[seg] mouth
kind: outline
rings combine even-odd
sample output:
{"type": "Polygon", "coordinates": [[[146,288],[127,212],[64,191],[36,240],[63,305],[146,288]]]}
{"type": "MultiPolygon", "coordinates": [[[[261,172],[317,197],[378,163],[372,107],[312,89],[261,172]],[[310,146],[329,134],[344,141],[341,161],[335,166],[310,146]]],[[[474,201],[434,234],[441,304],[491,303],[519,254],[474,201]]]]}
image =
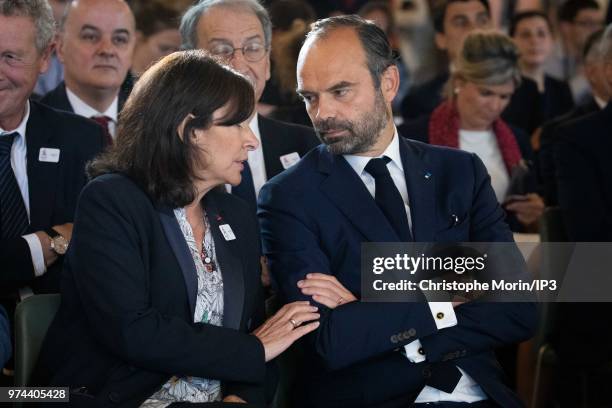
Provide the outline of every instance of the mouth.
{"type": "Polygon", "coordinates": [[[114,66],[110,65],[105,65],[101,64],[103,65],[95,65],[94,68],[97,69],[113,70],[117,70],[118,69],[114,66]]]}

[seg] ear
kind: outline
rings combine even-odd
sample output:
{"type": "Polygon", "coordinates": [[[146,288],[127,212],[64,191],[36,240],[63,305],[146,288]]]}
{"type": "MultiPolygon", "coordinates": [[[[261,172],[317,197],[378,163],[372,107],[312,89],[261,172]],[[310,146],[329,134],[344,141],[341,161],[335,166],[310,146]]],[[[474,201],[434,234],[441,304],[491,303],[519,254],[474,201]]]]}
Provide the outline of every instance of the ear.
{"type": "Polygon", "coordinates": [[[44,73],[48,70],[50,61],[50,57],[55,46],[57,45],[53,42],[44,50],[42,51],[40,61],[39,70],[39,74],[43,74],[44,73]]]}
{"type": "Polygon", "coordinates": [[[384,97],[387,102],[391,103],[397,94],[399,87],[400,82],[399,75],[399,71],[396,65],[391,65],[382,73],[381,78],[381,90],[384,97]]]}
{"type": "Polygon", "coordinates": [[[182,140],[180,141],[184,141],[184,130],[187,123],[195,117],[194,115],[190,113],[182,120],[177,129],[178,136],[182,140]]]}
{"type": "Polygon", "coordinates": [[[446,51],[448,46],[447,44],[447,40],[446,35],[442,33],[436,32],[434,38],[435,43],[438,49],[446,51]]]}
{"type": "Polygon", "coordinates": [[[58,34],[56,39],[55,50],[59,60],[62,64],[62,66],[65,62],[64,55],[64,35],[65,34],[62,33],[58,34]]]}

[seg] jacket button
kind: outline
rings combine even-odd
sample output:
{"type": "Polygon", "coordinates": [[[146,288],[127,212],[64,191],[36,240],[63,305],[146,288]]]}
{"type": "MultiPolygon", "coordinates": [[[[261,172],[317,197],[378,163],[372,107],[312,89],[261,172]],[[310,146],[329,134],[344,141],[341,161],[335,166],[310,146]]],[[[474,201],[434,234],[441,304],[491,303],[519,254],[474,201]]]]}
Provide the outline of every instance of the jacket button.
{"type": "Polygon", "coordinates": [[[445,313],[439,312],[436,314],[436,318],[440,320],[444,318],[444,314],[445,313]]]}
{"type": "Polygon", "coordinates": [[[411,338],[412,337],[409,331],[404,331],[403,334],[404,339],[407,340],[411,338]]]}
{"type": "Polygon", "coordinates": [[[431,376],[432,374],[430,369],[428,368],[424,368],[422,371],[423,377],[427,379],[431,378],[431,376]]]}
{"type": "Polygon", "coordinates": [[[412,328],[408,330],[408,332],[411,338],[412,337],[416,336],[416,330],[413,328],[412,328]]]}
{"type": "Polygon", "coordinates": [[[399,342],[398,337],[397,335],[392,335],[390,339],[393,344],[394,342],[394,344],[399,342]]]}
{"type": "Polygon", "coordinates": [[[114,403],[119,403],[120,401],[120,397],[118,393],[113,391],[108,394],[108,396],[109,400],[114,403]]]}
{"type": "Polygon", "coordinates": [[[420,355],[424,355],[425,353],[422,347],[421,346],[418,350],[418,352],[420,355]]]}

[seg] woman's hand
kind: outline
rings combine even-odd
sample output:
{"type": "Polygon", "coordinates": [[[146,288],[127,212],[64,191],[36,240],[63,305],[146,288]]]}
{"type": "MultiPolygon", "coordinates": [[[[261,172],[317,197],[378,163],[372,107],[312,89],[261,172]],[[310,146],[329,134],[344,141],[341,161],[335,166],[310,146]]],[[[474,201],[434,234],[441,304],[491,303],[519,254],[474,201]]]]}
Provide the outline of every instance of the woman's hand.
{"type": "Polygon", "coordinates": [[[299,301],[284,305],[277,313],[270,318],[261,326],[256,329],[253,333],[263,344],[265,352],[265,361],[267,362],[273,359],[283,352],[299,338],[313,331],[319,326],[319,321],[312,321],[317,319],[321,316],[317,312],[318,308],[310,305],[309,301],[299,301]]]}
{"type": "Polygon", "coordinates": [[[225,397],[224,397],[222,401],[222,402],[239,403],[246,403],[246,401],[245,401],[239,397],[234,395],[229,395],[225,397]]]}
{"type": "Polygon", "coordinates": [[[306,279],[298,281],[297,285],[301,290],[303,294],[312,296],[313,300],[328,307],[328,308],[333,309],[341,305],[355,301],[358,299],[338,281],[335,276],[321,273],[311,273],[306,275],[306,279]]]}
{"type": "Polygon", "coordinates": [[[545,208],[544,200],[537,194],[533,193],[530,193],[524,196],[520,196],[522,200],[514,200],[505,205],[506,209],[516,214],[518,221],[525,226],[530,226],[538,221],[542,215],[545,208]]]}

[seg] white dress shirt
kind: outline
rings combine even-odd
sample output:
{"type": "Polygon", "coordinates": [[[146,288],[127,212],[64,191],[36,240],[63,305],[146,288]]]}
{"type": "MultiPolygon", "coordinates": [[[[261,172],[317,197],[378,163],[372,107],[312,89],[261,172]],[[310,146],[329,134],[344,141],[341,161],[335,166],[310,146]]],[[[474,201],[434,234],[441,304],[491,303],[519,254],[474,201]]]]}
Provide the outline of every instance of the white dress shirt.
{"type": "Polygon", "coordinates": [[[492,130],[480,131],[459,130],[459,149],[474,153],[482,160],[491,178],[491,183],[495,193],[498,202],[503,202],[506,197],[510,183],[510,180],[507,168],[503,160],[496,136],[492,130]]]}
{"type": "MultiPolygon", "coordinates": [[[[28,217],[28,221],[30,221],[29,189],[27,171],[27,157],[26,130],[30,112],[30,104],[27,102],[24,116],[20,124],[15,129],[7,130],[0,128],[0,137],[16,132],[19,135],[14,139],[11,150],[11,164],[26,210],[28,217]]],[[[26,240],[29,247],[34,268],[35,276],[40,276],[46,272],[46,268],[44,258],[41,242],[35,234],[28,234],[21,237],[26,240]]]]}
{"type": "Polygon", "coordinates": [[[112,103],[105,112],[100,112],[90,106],[66,87],[66,91],[68,99],[73,109],[75,114],[88,118],[91,118],[97,116],[105,116],[111,119],[108,125],[108,129],[111,136],[114,140],[116,137],[116,133],[118,114],[118,96],[116,96],[112,103]]]}
{"type": "MultiPolygon", "coordinates": [[[[414,402],[418,403],[445,401],[472,402],[488,398],[482,390],[469,375],[459,368],[463,375],[453,392],[449,394],[429,386],[425,386],[414,402]]],[[[399,138],[396,128],[392,141],[380,157],[388,156],[391,160],[386,164],[395,185],[398,189],[403,200],[409,225],[412,229],[412,221],[405,177],[399,146],[399,138]]],[[[451,302],[428,302],[432,317],[438,330],[457,325],[457,320],[451,302]],[[441,320],[436,316],[441,312],[444,316],[441,320]]],[[[344,157],[361,179],[372,196],[375,197],[375,179],[364,169],[372,157],[349,155],[344,155],[344,157]]],[[[418,363],[426,361],[426,352],[422,353],[422,344],[418,338],[405,346],[406,357],[412,362],[418,363]]]]}
{"type": "MultiPolygon", "coordinates": [[[[256,112],[249,124],[251,130],[259,142],[258,148],[254,150],[248,151],[248,162],[252,175],[256,197],[258,197],[259,192],[267,180],[263,151],[261,140],[261,136],[258,123],[258,115],[256,112]]],[[[226,190],[231,193],[231,185],[226,183],[226,190]]]]}

